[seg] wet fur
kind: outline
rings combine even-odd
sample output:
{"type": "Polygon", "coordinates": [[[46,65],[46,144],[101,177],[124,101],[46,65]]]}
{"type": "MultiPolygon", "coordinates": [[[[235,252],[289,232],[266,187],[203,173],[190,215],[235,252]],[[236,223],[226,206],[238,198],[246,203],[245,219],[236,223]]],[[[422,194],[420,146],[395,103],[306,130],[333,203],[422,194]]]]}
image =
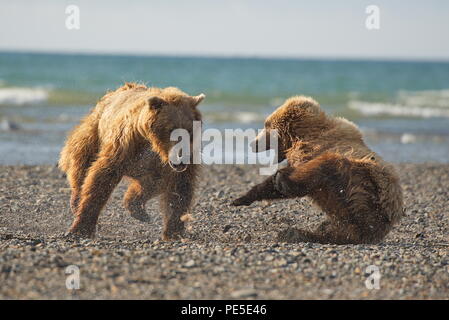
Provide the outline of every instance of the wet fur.
{"type": "Polygon", "coordinates": [[[128,83],[114,91],[107,93],[92,110],[70,134],[61,153],[59,166],[66,174],[71,187],[71,209],[75,218],[69,230],[70,234],[83,237],[94,237],[98,217],[113,190],[123,177],[128,177],[130,184],[124,198],[124,204],[134,218],[144,221],[148,220],[145,210],[145,202],[156,196],[160,196],[160,205],[164,220],[163,239],[168,240],[182,238],[185,223],[180,218],[189,212],[198,173],[198,165],[189,164],[184,172],[175,172],[167,163],[169,150],[173,144],[169,138],[170,128],[180,128],[191,129],[193,120],[201,120],[201,116],[196,107],[199,102],[176,88],[151,88],[133,83],[128,83]],[[167,102],[167,106],[150,106],[150,97],[157,97],[167,102]]]}
{"type": "Polygon", "coordinates": [[[360,130],[352,123],[342,118],[336,118],[326,115],[312,98],[298,96],[289,99],[271,115],[266,120],[265,127],[267,131],[274,129],[278,130],[280,159],[284,157],[288,160],[289,165],[250,190],[247,194],[233,202],[234,205],[248,205],[255,201],[309,196],[327,215],[327,219],[313,232],[304,229],[290,228],[279,233],[278,237],[280,241],[291,242],[308,242],[342,244],[379,243],[400,219],[403,214],[403,199],[398,177],[393,167],[382,159],[365,145],[360,130]]]}

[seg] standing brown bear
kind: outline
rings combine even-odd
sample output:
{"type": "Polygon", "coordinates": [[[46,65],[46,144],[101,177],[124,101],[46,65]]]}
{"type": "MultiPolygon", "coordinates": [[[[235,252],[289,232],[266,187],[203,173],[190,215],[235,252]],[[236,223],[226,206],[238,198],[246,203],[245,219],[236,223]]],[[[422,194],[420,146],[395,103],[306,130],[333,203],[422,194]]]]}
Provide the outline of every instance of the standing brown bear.
{"type": "Polygon", "coordinates": [[[255,201],[266,199],[277,199],[309,196],[327,215],[327,219],[313,232],[295,228],[290,228],[279,233],[278,240],[288,242],[308,242],[342,244],[376,243],[382,240],[403,215],[403,206],[402,191],[394,168],[369,149],[364,142],[360,130],[352,123],[345,119],[328,116],[321,110],[319,104],[310,97],[297,96],[289,99],[265,120],[265,128],[253,143],[253,149],[258,152],[262,149],[270,149],[268,138],[274,129],[278,136],[278,156],[280,160],[287,159],[288,167],[278,170],[275,174],[253,188],[242,197],[235,200],[233,206],[249,205],[255,201]]]}
{"type": "Polygon", "coordinates": [[[118,89],[105,95],[91,112],[71,133],[61,153],[59,167],[66,173],[72,190],[71,201],[71,209],[75,217],[68,234],[83,237],[91,237],[95,235],[96,225],[100,212],[114,189],[124,176],[128,177],[131,181],[124,199],[125,206],[134,218],[145,221],[148,217],[145,212],[145,203],[151,198],[161,194],[160,204],[164,219],[163,240],[179,239],[183,235],[184,227],[182,216],[188,213],[192,198],[198,169],[198,165],[173,162],[170,152],[177,142],[170,140],[171,131],[178,128],[185,129],[192,135],[193,121],[201,121],[201,115],[196,107],[204,99],[204,95],[190,96],[176,88],[171,87],[163,89],[152,88],[132,83],[128,83],[118,89]]]}

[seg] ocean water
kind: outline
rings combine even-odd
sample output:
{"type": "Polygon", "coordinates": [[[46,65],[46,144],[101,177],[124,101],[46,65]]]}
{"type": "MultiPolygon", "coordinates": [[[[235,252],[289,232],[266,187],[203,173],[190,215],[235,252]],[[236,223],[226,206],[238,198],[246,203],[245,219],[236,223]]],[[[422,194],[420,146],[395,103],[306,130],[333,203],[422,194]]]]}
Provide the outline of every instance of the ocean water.
{"type": "Polygon", "coordinates": [[[350,119],[359,125],[365,133],[367,143],[385,158],[395,162],[449,162],[449,63],[431,62],[416,62],[278,59],[240,58],[170,57],[11,53],[0,53],[0,164],[55,164],[67,133],[107,90],[115,89],[125,82],[136,81],[152,86],[176,86],[193,95],[203,92],[207,97],[200,107],[204,116],[204,127],[223,130],[227,128],[261,128],[265,117],[290,96],[300,94],[313,96],[327,112],[350,119]]]}

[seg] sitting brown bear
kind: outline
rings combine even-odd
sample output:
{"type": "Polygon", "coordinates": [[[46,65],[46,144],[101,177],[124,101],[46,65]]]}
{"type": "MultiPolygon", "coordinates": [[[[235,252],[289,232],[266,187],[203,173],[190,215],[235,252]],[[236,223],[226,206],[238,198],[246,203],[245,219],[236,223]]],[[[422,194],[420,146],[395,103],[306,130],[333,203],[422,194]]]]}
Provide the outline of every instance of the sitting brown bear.
{"type": "Polygon", "coordinates": [[[178,239],[183,235],[184,225],[181,217],[187,213],[191,202],[198,169],[198,165],[180,163],[174,164],[169,156],[170,150],[178,142],[170,141],[170,134],[176,128],[186,129],[191,135],[194,121],[201,121],[201,113],[195,108],[204,99],[204,95],[190,96],[173,87],[163,89],[152,88],[132,83],[128,83],[118,89],[105,95],[91,112],[71,133],[62,151],[59,166],[67,175],[72,190],[71,201],[71,209],[75,215],[75,219],[69,230],[69,234],[84,237],[91,237],[95,235],[96,225],[100,212],[114,189],[124,175],[130,178],[131,182],[124,198],[125,206],[134,218],[146,221],[145,203],[154,196],[161,195],[160,203],[164,218],[163,240],[178,239]]]}
{"type": "Polygon", "coordinates": [[[403,204],[402,191],[394,168],[369,149],[364,143],[360,130],[352,123],[342,118],[336,118],[326,115],[320,108],[317,102],[308,97],[298,96],[289,99],[265,120],[265,128],[252,145],[256,152],[262,151],[260,145],[266,145],[266,149],[270,148],[267,138],[271,130],[276,130],[278,137],[278,156],[280,160],[287,158],[288,167],[278,170],[275,174],[253,188],[243,196],[232,203],[237,206],[248,205],[257,200],[289,198],[309,196],[327,215],[327,219],[314,232],[293,228],[279,232],[278,241],[295,242],[307,242],[345,244],[376,243],[382,240],[403,214],[403,204]]]}

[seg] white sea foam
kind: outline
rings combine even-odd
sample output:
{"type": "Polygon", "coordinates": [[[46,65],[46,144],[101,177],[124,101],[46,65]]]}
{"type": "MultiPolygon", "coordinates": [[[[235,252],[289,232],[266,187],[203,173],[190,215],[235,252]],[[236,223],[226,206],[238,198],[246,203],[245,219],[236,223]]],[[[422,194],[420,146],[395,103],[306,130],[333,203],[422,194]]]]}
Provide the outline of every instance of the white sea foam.
{"type": "Polygon", "coordinates": [[[227,113],[221,112],[208,112],[204,114],[208,121],[217,122],[231,122],[246,123],[263,122],[266,116],[266,115],[262,113],[248,112],[225,112],[227,113]]]}
{"type": "Polygon", "coordinates": [[[235,116],[237,120],[238,120],[243,123],[250,123],[259,121],[264,120],[265,117],[262,115],[258,113],[250,112],[237,112],[235,116]]]}
{"type": "Polygon", "coordinates": [[[445,108],[449,108],[449,89],[443,90],[436,90],[414,91],[398,91],[398,102],[401,104],[410,106],[427,107],[445,108]]]}
{"type": "Polygon", "coordinates": [[[400,91],[397,96],[394,102],[390,103],[378,102],[369,102],[358,100],[349,101],[348,107],[361,113],[368,116],[383,115],[427,118],[436,117],[445,117],[449,118],[449,90],[429,90],[427,91],[418,91],[414,92],[408,91],[400,91]]]}
{"type": "Polygon", "coordinates": [[[28,88],[12,87],[7,88],[0,88],[0,105],[17,105],[36,104],[41,103],[47,100],[49,94],[47,90],[39,88],[28,88]]]}
{"type": "Polygon", "coordinates": [[[407,144],[416,143],[417,139],[416,135],[409,133],[403,133],[400,138],[401,143],[403,144],[407,144]]]}
{"type": "Polygon", "coordinates": [[[351,101],[349,104],[349,108],[356,110],[367,116],[380,115],[402,116],[415,117],[427,118],[438,117],[449,117],[449,109],[442,108],[422,107],[410,106],[397,104],[381,103],[375,103],[360,101],[351,101]]]}

